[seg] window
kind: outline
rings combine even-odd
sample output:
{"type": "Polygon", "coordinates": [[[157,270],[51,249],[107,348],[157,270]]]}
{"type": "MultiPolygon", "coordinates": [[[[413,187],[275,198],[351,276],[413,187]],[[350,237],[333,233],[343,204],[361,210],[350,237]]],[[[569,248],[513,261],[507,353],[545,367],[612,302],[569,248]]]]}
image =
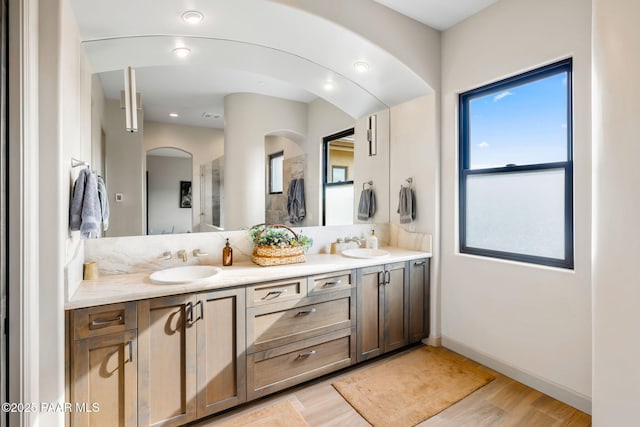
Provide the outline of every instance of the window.
{"type": "Polygon", "coordinates": [[[573,269],[573,183],[571,85],[572,61],[568,59],[521,75],[510,78],[461,94],[459,98],[460,152],[459,178],[460,236],[460,252],[573,269]]]}
{"type": "Polygon", "coordinates": [[[355,131],[353,127],[323,138],[323,184],[322,225],[346,225],[353,224],[354,214],[354,188],[353,183],[354,169],[355,131]]]}
{"type": "Polygon", "coordinates": [[[280,152],[269,155],[269,193],[272,194],[283,193],[283,168],[284,152],[282,151],[280,152]]]}

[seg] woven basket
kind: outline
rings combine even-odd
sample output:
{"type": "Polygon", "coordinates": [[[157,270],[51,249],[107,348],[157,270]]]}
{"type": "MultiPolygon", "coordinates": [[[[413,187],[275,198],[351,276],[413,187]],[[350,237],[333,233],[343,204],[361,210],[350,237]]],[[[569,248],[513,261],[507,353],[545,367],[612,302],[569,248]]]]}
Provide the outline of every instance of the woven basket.
{"type": "Polygon", "coordinates": [[[258,245],[259,238],[268,228],[283,228],[291,232],[295,239],[299,238],[291,228],[281,224],[266,225],[268,224],[260,224],[251,228],[265,225],[265,228],[259,231],[254,240],[254,248],[252,256],[252,261],[261,266],[272,266],[306,262],[303,246],[280,246],[258,245]]]}

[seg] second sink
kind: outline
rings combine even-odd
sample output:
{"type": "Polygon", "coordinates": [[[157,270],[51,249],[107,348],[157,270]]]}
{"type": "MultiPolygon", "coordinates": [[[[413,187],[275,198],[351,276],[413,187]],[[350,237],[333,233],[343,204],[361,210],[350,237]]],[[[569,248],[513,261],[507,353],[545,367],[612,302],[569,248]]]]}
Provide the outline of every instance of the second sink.
{"type": "Polygon", "coordinates": [[[384,258],[389,256],[390,252],[380,249],[358,248],[349,249],[342,251],[342,255],[349,257],[356,258],[374,259],[379,258],[384,258]]]}

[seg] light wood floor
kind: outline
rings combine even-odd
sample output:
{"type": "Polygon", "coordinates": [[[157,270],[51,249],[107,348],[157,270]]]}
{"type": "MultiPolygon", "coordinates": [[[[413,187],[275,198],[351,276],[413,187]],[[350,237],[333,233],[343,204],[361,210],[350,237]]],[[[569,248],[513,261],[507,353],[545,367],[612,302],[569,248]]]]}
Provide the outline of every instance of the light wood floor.
{"type": "MultiPolygon", "coordinates": [[[[591,417],[580,411],[490,369],[483,367],[495,375],[496,379],[465,398],[429,419],[419,424],[420,427],[465,426],[538,426],[542,427],[571,426],[591,426],[591,417]]],[[[282,400],[290,400],[302,415],[311,427],[364,427],[369,425],[342,397],[331,385],[334,380],[380,363],[403,354],[401,352],[360,365],[281,392],[193,425],[199,427],[214,427],[234,417],[248,413],[282,400]]]]}

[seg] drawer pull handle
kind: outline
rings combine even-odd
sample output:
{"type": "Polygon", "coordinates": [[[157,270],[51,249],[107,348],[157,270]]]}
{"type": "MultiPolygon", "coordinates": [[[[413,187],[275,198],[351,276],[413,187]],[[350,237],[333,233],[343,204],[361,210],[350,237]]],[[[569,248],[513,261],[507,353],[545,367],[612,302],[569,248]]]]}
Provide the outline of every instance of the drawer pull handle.
{"type": "Polygon", "coordinates": [[[110,324],[123,321],[123,317],[124,316],[120,315],[116,317],[115,318],[103,320],[100,319],[96,319],[92,320],[90,326],[94,326],[103,327],[110,324]]]}
{"type": "Polygon", "coordinates": [[[133,345],[132,340],[129,340],[128,343],[128,349],[129,355],[128,360],[129,362],[133,362],[133,345]]]}
{"type": "Polygon", "coordinates": [[[194,320],[197,321],[203,319],[204,319],[204,305],[202,300],[199,300],[195,305],[200,307],[200,313],[198,317],[194,320]]]}
{"type": "Polygon", "coordinates": [[[421,261],[420,262],[416,262],[415,261],[414,266],[421,266],[426,264],[426,261],[421,261]]]}
{"type": "Polygon", "coordinates": [[[262,299],[263,300],[270,299],[274,299],[278,297],[282,294],[286,292],[286,289],[279,289],[277,290],[273,290],[268,292],[262,299]],[[274,296],[272,298],[268,298],[272,295],[274,296]]]}
{"type": "Polygon", "coordinates": [[[324,287],[335,286],[339,285],[341,284],[341,280],[333,280],[335,281],[331,281],[325,282],[324,287]]]}
{"type": "Polygon", "coordinates": [[[187,324],[189,325],[193,324],[194,320],[193,319],[193,304],[192,302],[188,302],[186,306],[186,316],[187,324]]]}
{"type": "Polygon", "coordinates": [[[307,315],[313,313],[314,313],[318,310],[315,308],[311,308],[313,309],[309,309],[298,311],[297,315],[300,316],[307,315]]]}
{"type": "Polygon", "coordinates": [[[301,353],[298,356],[298,358],[301,359],[307,358],[316,354],[316,351],[314,350],[312,350],[307,352],[301,353]]]}

